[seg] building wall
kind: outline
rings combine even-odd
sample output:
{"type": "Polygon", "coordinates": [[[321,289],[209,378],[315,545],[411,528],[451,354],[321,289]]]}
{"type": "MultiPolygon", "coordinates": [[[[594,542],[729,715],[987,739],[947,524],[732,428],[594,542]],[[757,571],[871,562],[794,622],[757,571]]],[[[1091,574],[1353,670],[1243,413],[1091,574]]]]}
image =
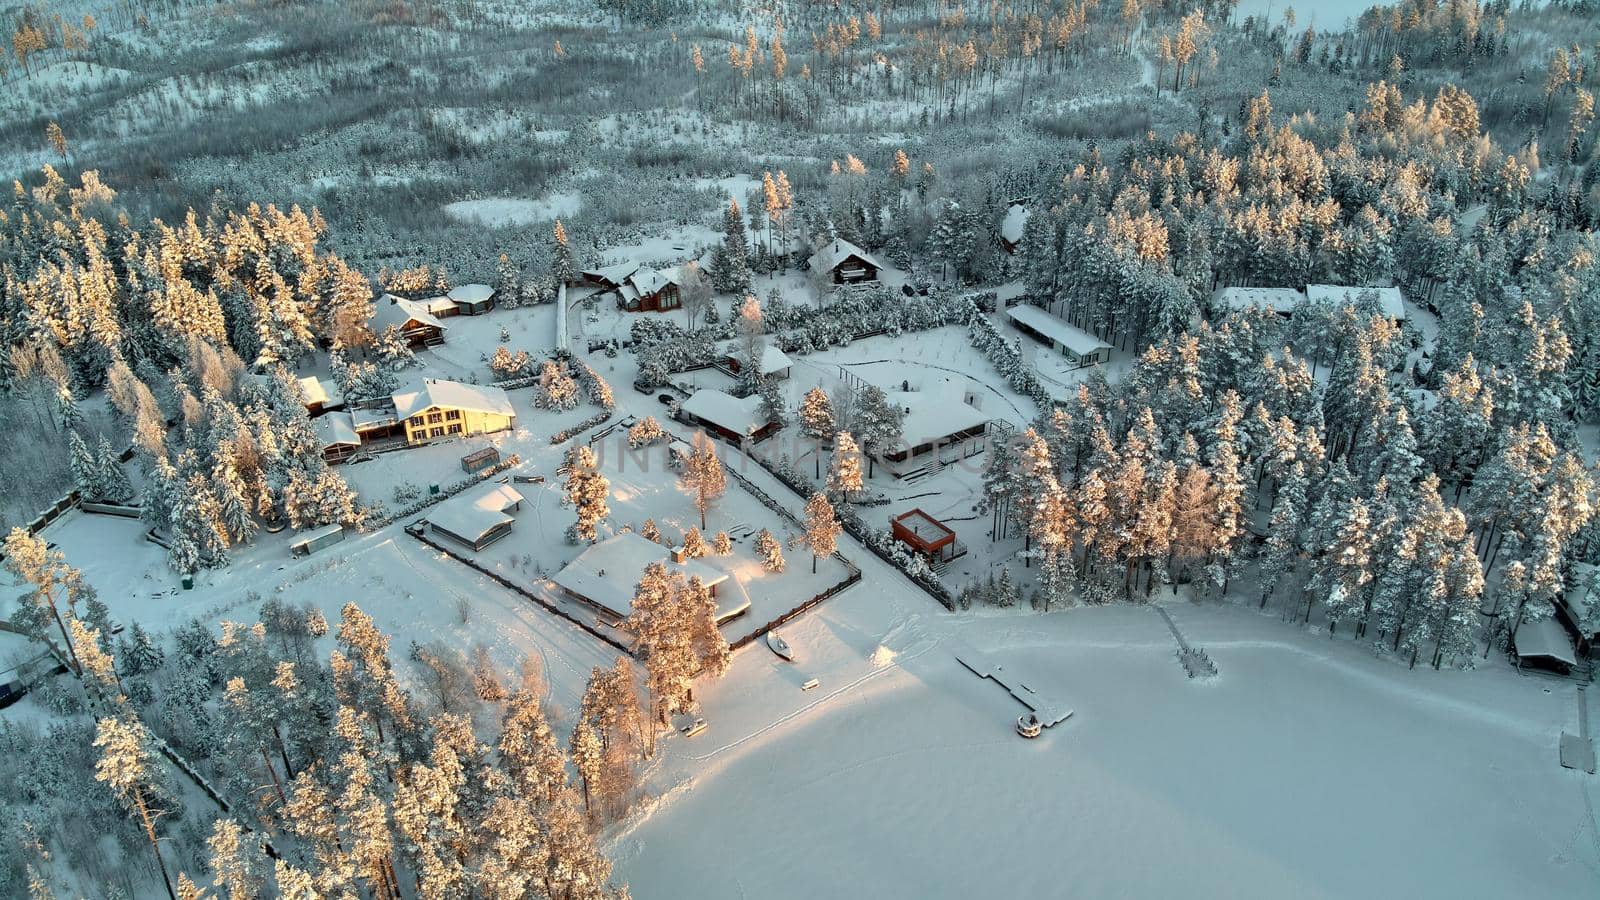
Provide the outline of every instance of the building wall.
{"type": "Polygon", "coordinates": [[[514,421],[512,417],[475,411],[431,407],[406,419],[404,423],[407,444],[421,444],[429,441],[502,431],[511,428],[514,421]]]}

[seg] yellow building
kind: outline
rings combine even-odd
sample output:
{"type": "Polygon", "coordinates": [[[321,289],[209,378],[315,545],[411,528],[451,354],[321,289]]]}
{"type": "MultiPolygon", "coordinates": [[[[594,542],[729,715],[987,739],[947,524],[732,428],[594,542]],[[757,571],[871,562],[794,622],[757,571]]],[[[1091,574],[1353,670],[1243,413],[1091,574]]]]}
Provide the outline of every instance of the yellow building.
{"type": "Polygon", "coordinates": [[[413,445],[426,443],[430,441],[503,431],[514,427],[515,418],[514,409],[505,391],[496,387],[473,385],[450,381],[427,379],[420,385],[395,393],[393,397],[397,420],[403,424],[407,443],[413,445]]]}

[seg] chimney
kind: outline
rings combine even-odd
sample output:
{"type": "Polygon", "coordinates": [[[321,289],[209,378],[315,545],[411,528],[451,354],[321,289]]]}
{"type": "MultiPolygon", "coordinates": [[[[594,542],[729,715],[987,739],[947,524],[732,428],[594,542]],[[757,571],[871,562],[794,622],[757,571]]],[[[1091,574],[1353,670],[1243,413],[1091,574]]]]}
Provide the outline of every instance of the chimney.
{"type": "Polygon", "coordinates": [[[670,557],[673,563],[682,565],[686,562],[686,554],[683,546],[677,546],[670,549],[670,557]]]}

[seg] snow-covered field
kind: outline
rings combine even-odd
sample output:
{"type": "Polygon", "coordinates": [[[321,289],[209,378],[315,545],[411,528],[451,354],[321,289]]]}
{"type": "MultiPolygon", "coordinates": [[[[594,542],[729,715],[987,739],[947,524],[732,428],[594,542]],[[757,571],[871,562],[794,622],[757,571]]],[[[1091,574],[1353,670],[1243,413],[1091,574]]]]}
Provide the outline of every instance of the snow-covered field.
{"type": "Polygon", "coordinates": [[[444,212],[457,220],[494,227],[537,223],[574,215],[582,208],[582,198],[573,193],[554,193],[539,200],[505,197],[458,201],[444,206],[444,212]]]}
{"type": "Polygon", "coordinates": [[[1188,680],[1174,657],[1172,636],[1152,608],[1088,608],[1045,617],[912,615],[898,624],[885,621],[869,590],[822,609],[788,636],[807,655],[794,670],[825,670],[820,703],[792,712],[797,674],[764,651],[745,651],[724,683],[706,693],[712,732],[669,745],[667,766],[686,782],[612,842],[619,871],[648,897],[985,896],[1157,897],[1575,897],[1589,895],[1600,876],[1600,853],[1585,778],[1556,765],[1556,735],[1577,720],[1572,684],[1523,679],[1496,665],[1479,672],[1403,673],[1352,644],[1299,633],[1243,610],[1177,605],[1171,611],[1189,639],[1210,651],[1222,674],[1207,684],[1188,680]],[[951,654],[958,638],[1041,675],[1076,714],[1035,741],[1018,739],[1010,727],[1022,708],[996,684],[973,677],[951,654]],[[875,670],[867,659],[881,633],[899,653],[895,664],[875,670]]]}

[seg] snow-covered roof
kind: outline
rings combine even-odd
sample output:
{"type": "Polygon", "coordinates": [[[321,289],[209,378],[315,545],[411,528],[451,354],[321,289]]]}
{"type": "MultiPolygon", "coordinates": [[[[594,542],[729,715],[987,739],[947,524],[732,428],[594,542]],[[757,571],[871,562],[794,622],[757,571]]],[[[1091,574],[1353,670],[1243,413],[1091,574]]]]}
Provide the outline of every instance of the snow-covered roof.
{"type": "MultiPolygon", "coordinates": [[[[779,348],[767,343],[763,348],[760,363],[760,375],[768,375],[786,370],[792,367],[793,363],[792,359],[779,348]]],[[[743,351],[739,341],[736,339],[725,342],[721,345],[720,352],[727,357],[739,358],[743,351]]]]}
{"type": "Polygon", "coordinates": [[[343,399],[336,392],[329,389],[328,385],[315,375],[310,375],[298,379],[307,406],[317,404],[325,405],[338,402],[343,399]]]}
{"type": "Polygon", "coordinates": [[[344,525],[338,522],[297,532],[292,539],[291,545],[295,546],[310,543],[344,531],[344,525]]]}
{"type": "Polygon", "coordinates": [[[449,296],[442,295],[423,299],[419,302],[427,311],[435,316],[451,313],[457,309],[456,301],[449,296]]]}
{"type": "Polygon", "coordinates": [[[980,410],[965,403],[960,396],[938,391],[923,391],[901,392],[897,391],[887,394],[889,401],[900,407],[904,413],[902,424],[902,437],[905,445],[914,448],[947,438],[986,423],[988,419],[980,410]]]}
{"type": "Polygon", "coordinates": [[[1356,304],[1362,295],[1367,292],[1375,292],[1380,309],[1387,317],[1397,320],[1405,319],[1406,315],[1401,292],[1398,287],[1367,287],[1328,285],[1307,285],[1305,292],[1307,301],[1331,305],[1339,308],[1356,304]]]}
{"type": "Polygon", "coordinates": [[[627,281],[641,296],[650,296],[659,292],[670,285],[678,284],[678,270],[674,268],[669,270],[661,270],[645,267],[640,267],[628,276],[627,281]]]}
{"type": "Polygon", "coordinates": [[[620,263],[589,270],[585,270],[582,274],[586,278],[614,286],[622,284],[640,268],[640,263],[631,261],[620,263]]]}
{"type": "Polygon", "coordinates": [[[707,587],[717,586],[717,617],[720,622],[743,611],[749,606],[748,595],[726,571],[701,559],[687,559],[682,563],[673,562],[667,548],[634,532],[622,532],[607,538],[587,548],[556,574],[552,580],[560,587],[620,616],[629,616],[636,586],[647,567],[653,563],[663,563],[669,570],[683,573],[686,577],[698,575],[707,587]]]}
{"type": "Polygon", "coordinates": [[[515,413],[508,396],[504,390],[493,386],[474,385],[445,380],[425,379],[421,384],[394,393],[393,397],[397,418],[404,419],[433,407],[456,409],[514,417],[515,413]]]}
{"type": "Polygon", "coordinates": [[[523,501],[523,495],[509,484],[489,483],[468,490],[438,504],[426,517],[428,522],[439,529],[466,540],[475,541],[491,530],[513,520],[507,511],[523,501]]]}
{"type": "Polygon", "coordinates": [[[1213,294],[1213,307],[1220,309],[1244,310],[1254,308],[1271,308],[1277,313],[1289,314],[1298,309],[1306,300],[1305,294],[1297,288],[1277,287],[1222,287],[1213,294]]]}
{"type": "Polygon", "coordinates": [[[767,424],[767,420],[761,413],[762,400],[757,394],[741,399],[716,389],[701,389],[682,403],[681,410],[685,414],[743,436],[767,424]]]}
{"type": "Polygon", "coordinates": [[[815,252],[810,259],[811,267],[815,270],[831,271],[847,259],[854,256],[878,269],[886,268],[877,259],[852,243],[836,238],[815,252]]]}
{"type": "Polygon", "coordinates": [[[429,309],[426,304],[386,294],[375,303],[372,321],[373,331],[380,333],[391,324],[403,328],[409,322],[413,321],[442,329],[447,328],[429,309]]]}
{"type": "Polygon", "coordinates": [[[1062,345],[1075,354],[1082,356],[1110,349],[1110,345],[1090,333],[1070,324],[1039,307],[1028,304],[1020,304],[1007,310],[1007,314],[1012,320],[1033,330],[1062,345]]]}
{"type": "Polygon", "coordinates": [[[322,448],[344,445],[358,446],[361,442],[355,427],[353,416],[348,412],[332,412],[312,420],[313,427],[318,437],[322,448]]]}
{"type": "Polygon", "coordinates": [[[1577,665],[1571,638],[1556,618],[1549,617],[1535,621],[1525,620],[1519,625],[1515,634],[1515,645],[1519,658],[1546,658],[1572,666],[1577,665]]]}
{"type": "Polygon", "coordinates": [[[480,303],[489,300],[495,290],[489,285],[476,283],[457,286],[451,289],[448,296],[453,302],[473,304],[480,303]]]}
{"type": "Polygon", "coordinates": [[[1026,223],[1030,215],[1028,208],[1024,205],[1019,203],[1010,206],[1001,224],[1000,233],[1003,240],[1014,246],[1022,240],[1026,223]]]}
{"type": "MultiPolygon", "coordinates": [[[[347,413],[353,426],[357,431],[393,425],[397,420],[396,412],[392,406],[364,406],[351,408],[347,413]]],[[[317,421],[321,421],[324,417],[320,417],[317,421]]]]}

